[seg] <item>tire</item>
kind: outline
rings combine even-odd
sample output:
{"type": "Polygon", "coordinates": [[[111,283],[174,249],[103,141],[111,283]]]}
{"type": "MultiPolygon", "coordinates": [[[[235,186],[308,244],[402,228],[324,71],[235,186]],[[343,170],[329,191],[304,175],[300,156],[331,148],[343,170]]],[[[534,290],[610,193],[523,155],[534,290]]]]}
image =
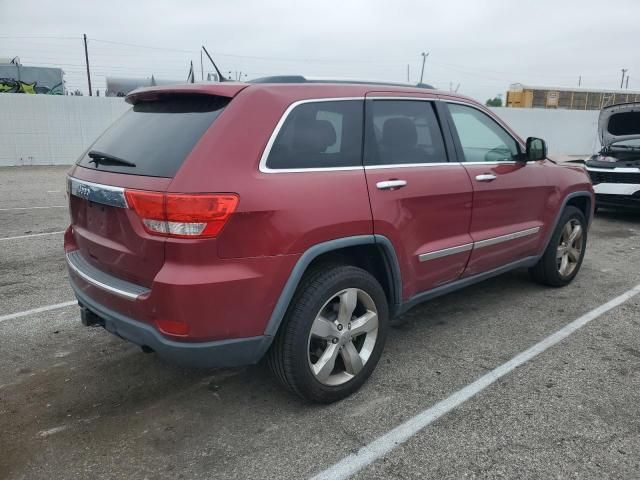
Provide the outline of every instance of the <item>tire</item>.
{"type": "Polygon", "coordinates": [[[384,291],[376,279],[365,270],[352,266],[323,265],[305,274],[295,294],[267,356],[269,367],[282,384],[292,392],[309,401],[323,403],[331,403],[349,396],[360,388],[372,373],[380,358],[386,338],[388,321],[388,303],[384,291]]]}
{"type": "Polygon", "coordinates": [[[549,286],[558,287],[566,286],[574,279],[581,267],[586,249],[587,239],[587,222],[583,213],[577,207],[570,206],[566,207],[543,255],[535,266],[528,271],[536,282],[549,286]],[[572,242],[571,238],[577,226],[581,227],[580,232],[572,242]]]}

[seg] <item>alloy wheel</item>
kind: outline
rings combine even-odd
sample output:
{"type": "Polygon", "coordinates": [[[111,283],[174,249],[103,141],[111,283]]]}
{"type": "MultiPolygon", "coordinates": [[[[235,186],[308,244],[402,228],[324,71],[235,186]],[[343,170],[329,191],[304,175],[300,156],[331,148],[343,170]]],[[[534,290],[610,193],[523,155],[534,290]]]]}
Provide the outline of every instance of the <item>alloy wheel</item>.
{"type": "Polygon", "coordinates": [[[584,235],[583,228],[580,222],[575,218],[569,220],[565,225],[561,234],[556,256],[558,272],[562,277],[569,277],[576,269],[580,261],[584,245],[584,235]]]}
{"type": "Polygon", "coordinates": [[[369,359],[375,347],[378,334],[378,313],[375,303],[365,291],[355,288],[349,288],[338,292],[323,305],[313,322],[309,336],[308,347],[308,362],[314,377],[322,384],[335,386],[348,382],[360,372],[369,359]]]}

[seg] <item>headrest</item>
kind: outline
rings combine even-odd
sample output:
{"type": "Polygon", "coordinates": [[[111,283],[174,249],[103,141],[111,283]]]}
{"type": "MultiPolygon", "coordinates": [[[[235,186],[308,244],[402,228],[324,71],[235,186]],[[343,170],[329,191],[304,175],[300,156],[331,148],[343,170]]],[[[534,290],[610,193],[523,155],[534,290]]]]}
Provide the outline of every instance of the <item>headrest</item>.
{"type": "Polygon", "coordinates": [[[412,148],[416,146],[417,142],[417,131],[415,125],[411,119],[406,117],[395,117],[385,120],[382,131],[382,143],[385,147],[394,149],[401,148],[412,148]]]}
{"type": "Polygon", "coordinates": [[[336,133],[332,123],[326,120],[306,119],[299,119],[295,125],[295,131],[293,147],[295,151],[304,152],[320,153],[325,151],[327,147],[333,145],[336,141],[336,133]]]}

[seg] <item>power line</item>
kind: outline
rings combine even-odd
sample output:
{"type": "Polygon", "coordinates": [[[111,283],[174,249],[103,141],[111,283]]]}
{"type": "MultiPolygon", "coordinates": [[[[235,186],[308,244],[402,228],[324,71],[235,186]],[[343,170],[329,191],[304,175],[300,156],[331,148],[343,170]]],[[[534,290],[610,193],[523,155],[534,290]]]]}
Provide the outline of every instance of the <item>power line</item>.
{"type": "MultiPolygon", "coordinates": [[[[377,60],[346,59],[326,58],[279,57],[269,56],[242,55],[217,52],[214,54],[218,57],[225,57],[249,59],[260,60],[268,60],[304,62],[316,62],[321,63],[325,62],[332,63],[368,63],[372,64],[379,63],[384,63],[384,64],[401,62],[405,63],[407,59],[391,59],[383,61],[377,60]]],[[[89,38],[90,41],[127,46],[131,47],[156,50],[165,51],[169,51],[185,53],[198,54],[199,51],[193,50],[186,50],[128,43],[108,40],[89,38]]]]}
{"type": "Polygon", "coordinates": [[[120,45],[137,48],[149,49],[165,51],[170,51],[186,53],[196,54],[199,52],[196,50],[184,50],[171,48],[150,46],[144,45],[134,44],[116,41],[107,40],[101,39],[89,38],[90,41],[111,44],[120,45]]]}
{"type": "Polygon", "coordinates": [[[0,35],[0,38],[9,39],[52,39],[73,40],[77,40],[82,37],[72,36],[64,36],[42,35],[0,35]]]}

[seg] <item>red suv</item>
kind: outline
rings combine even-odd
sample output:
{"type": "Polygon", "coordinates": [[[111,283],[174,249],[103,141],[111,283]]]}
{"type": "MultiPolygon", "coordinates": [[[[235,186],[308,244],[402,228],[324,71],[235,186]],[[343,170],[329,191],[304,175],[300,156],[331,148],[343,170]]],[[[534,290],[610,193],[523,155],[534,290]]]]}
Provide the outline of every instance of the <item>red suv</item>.
{"type": "Polygon", "coordinates": [[[576,276],[582,261],[594,205],[593,188],[584,167],[559,165],[547,159],[544,141],[532,138],[523,143],[498,117],[469,98],[425,88],[378,84],[305,83],[210,84],[147,88],[133,92],[126,99],[133,106],[98,139],[69,172],[68,187],[72,223],[65,234],[65,249],[72,285],[80,305],[84,325],[101,325],[108,331],[180,364],[209,367],[253,364],[266,356],[277,377],[293,392],[313,401],[331,402],[351,394],[366,381],[380,358],[390,321],[418,303],[519,267],[529,268],[534,279],[552,286],[566,285],[576,276]]]}

